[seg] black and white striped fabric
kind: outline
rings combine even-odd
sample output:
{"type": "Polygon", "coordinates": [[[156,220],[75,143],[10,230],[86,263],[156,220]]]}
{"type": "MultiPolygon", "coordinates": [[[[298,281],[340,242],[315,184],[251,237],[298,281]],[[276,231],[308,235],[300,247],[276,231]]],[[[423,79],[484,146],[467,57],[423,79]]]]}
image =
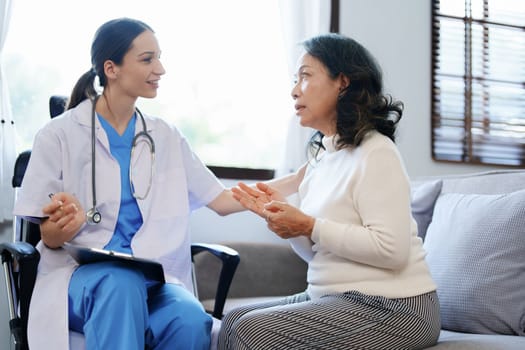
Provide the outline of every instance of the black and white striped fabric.
{"type": "Polygon", "coordinates": [[[314,301],[309,299],[305,292],[276,301],[244,306],[230,311],[223,319],[218,342],[218,350],[257,350],[272,349],[301,350],[327,349],[331,350],[344,349],[357,349],[361,350],[372,349],[422,349],[434,345],[437,341],[440,331],[440,312],[437,294],[433,292],[413,297],[398,299],[389,299],[378,296],[369,296],[356,291],[352,291],[347,293],[328,295],[314,301]]]}

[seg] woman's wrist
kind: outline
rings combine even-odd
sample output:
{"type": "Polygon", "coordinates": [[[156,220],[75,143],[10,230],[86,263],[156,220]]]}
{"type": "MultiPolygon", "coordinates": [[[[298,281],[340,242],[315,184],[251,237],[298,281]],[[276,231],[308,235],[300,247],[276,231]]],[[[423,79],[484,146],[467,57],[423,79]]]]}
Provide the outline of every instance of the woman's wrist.
{"type": "Polygon", "coordinates": [[[308,215],[304,216],[306,217],[304,225],[305,226],[304,230],[305,234],[304,235],[310,238],[311,238],[315,224],[316,219],[313,217],[308,215]]]}

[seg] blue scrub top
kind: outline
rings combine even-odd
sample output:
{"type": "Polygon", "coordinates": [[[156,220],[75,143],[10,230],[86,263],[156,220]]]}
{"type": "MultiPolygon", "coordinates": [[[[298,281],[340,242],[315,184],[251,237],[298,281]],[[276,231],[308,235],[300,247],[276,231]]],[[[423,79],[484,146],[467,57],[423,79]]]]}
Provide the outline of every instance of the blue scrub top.
{"type": "Polygon", "coordinates": [[[121,192],[120,206],[115,231],[110,241],[105,247],[105,249],[117,251],[132,254],[131,243],[132,238],[139,229],[143,223],[143,220],[136,200],[133,196],[130,185],[129,172],[132,143],[135,133],[136,112],[129,122],[123,134],[119,135],[116,131],[104,118],[97,114],[98,118],[108,137],[111,153],[118,162],[120,166],[121,192]]]}

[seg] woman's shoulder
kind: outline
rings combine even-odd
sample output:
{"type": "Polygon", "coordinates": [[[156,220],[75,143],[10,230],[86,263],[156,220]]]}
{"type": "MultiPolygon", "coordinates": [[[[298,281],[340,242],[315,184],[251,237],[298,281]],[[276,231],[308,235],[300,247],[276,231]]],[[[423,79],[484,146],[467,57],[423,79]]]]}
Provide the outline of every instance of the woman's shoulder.
{"type": "Polygon", "coordinates": [[[171,125],[165,120],[162,117],[144,112],[143,116],[147,124],[155,126],[157,128],[171,128],[171,125]]]}
{"type": "Polygon", "coordinates": [[[66,110],[60,114],[52,118],[47,124],[51,127],[55,127],[63,125],[67,125],[68,123],[89,124],[90,126],[91,118],[91,109],[92,105],[90,101],[86,99],[73,108],[66,110]]]}
{"type": "Polygon", "coordinates": [[[388,137],[376,131],[370,131],[365,137],[360,145],[355,149],[354,156],[358,157],[362,162],[376,160],[381,162],[387,159],[398,162],[401,158],[401,156],[395,143],[388,137]]]}
{"type": "Polygon", "coordinates": [[[85,124],[88,126],[90,125],[86,123],[90,116],[83,116],[82,109],[77,106],[77,107],[67,110],[60,114],[54,117],[45,123],[39,131],[39,134],[51,134],[64,131],[64,132],[73,131],[75,127],[81,124],[85,124]]]}
{"type": "Polygon", "coordinates": [[[173,124],[168,122],[164,119],[161,117],[154,115],[148,114],[144,114],[144,118],[146,122],[149,129],[159,129],[159,130],[168,132],[177,131],[178,133],[178,130],[173,124]]]}
{"type": "Polygon", "coordinates": [[[367,133],[364,138],[360,146],[362,148],[370,151],[380,149],[396,150],[398,148],[393,141],[387,136],[375,130],[372,130],[367,133]]]}
{"type": "Polygon", "coordinates": [[[150,131],[157,134],[161,137],[165,136],[177,139],[183,139],[185,138],[183,134],[179,128],[175,125],[158,116],[146,114],[144,114],[144,118],[149,132],[150,131]]]}

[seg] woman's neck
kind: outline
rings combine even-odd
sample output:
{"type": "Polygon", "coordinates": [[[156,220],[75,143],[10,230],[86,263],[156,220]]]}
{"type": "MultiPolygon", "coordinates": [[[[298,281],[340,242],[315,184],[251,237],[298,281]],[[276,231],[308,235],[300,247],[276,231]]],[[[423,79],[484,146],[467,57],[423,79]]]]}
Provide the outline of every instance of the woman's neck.
{"type": "Polygon", "coordinates": [[[120,135],[122,135],[126,129],[130,120],[135,112],[135,107],[133,103],[126,102],[122,104],[123,100],[118,100],[109,96],[104,92],[98,100],[96,108],[97,113],[101,115],[117,132],[120,135]]]}

